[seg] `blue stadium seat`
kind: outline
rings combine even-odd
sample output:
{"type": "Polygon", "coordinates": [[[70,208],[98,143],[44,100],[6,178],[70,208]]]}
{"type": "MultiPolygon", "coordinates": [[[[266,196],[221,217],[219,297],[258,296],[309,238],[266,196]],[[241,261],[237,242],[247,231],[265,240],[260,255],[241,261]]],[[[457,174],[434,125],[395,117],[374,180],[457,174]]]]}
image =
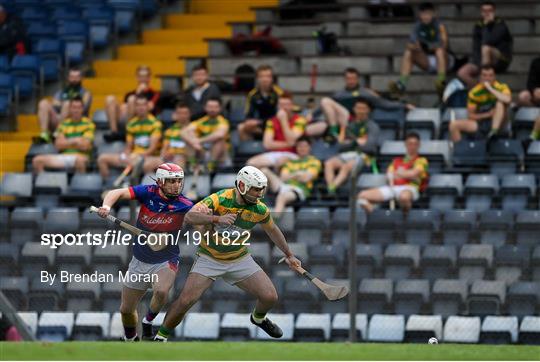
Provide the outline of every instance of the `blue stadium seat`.
{"type": "Polygon", "coordinates": [[[467,210],[451,210],[444,213],[441,227],[442,233],[442,240],[443,244],[460,246],[468,242],[472,231],[476,228],[476,222],[477,216],[475,212],[467,210]]]}
{"type": "Polygon", "coordinates": [[[501,186],[502,208],[505,210],[514,211],[520,211],[527,208],[529,197],[536,195],[536,180],[534,175],[530,174],[507,174],[502,177],[501,186]]]}
{"type": "Polygon", "coordinates": [[[44,77],[44,81],[57,81],[59,78],[60,71],[62,67],[63,56],[64,52],[64,46],[61,40],[57,39],[39,39],[34,46],[34,53],[39,55],[43,67],[44,77]]]}
{"type": "Polygon", "coordinates": [[[459,142],[454,144],[453,162],[454,166],[459,167],[466,167],[470,166],[481,167],[485,165],[487,161],[487,154],[486,141],[482,140],[463,140],[459,142]]]}
{"type": "Polygon", "coordinates": [[[4,73],[0,70],[0,115],[7,115],[10,113],[10,109],[15,100],[15,92],[14,94],[15,83],[13,78],[10,74],[4,73]]]}
{"type": "Polygon", "coordinates": [[[0,72],[8,72],[9,70],[10,62],[9,64],[9,59],[7,55],[0,55],[0,72]]]}
{"type": "Polygon", "coordinates": [[[486,174],[474,174],[468,176],[465,186],[464,192],[466,196],[466,209],[478,212],[482,212],[490,209],[493,196],[497,195],[499,188],[499,182],[496,175],[486,174]]]}
{"type": "Polygon", "coordinates": [[[72,20],[77,20],[81,19],[81,12],[79,7],[73,6],[57,6],[59,5],[53,7],[50,19],[56,22],[59,22],[69,20],[74,21],[72,20]]]}
{"type": "Polygon", "coordinates": [[[501,139],[490,142],[488,146],[488,152],[489,154],[488,159],[490,167],[490,173],[500,176],[510,173],[515,173],[518,168],[524,163],[524,153],[522,145],[519,140],[505,139],[501,139]]]}
{"type": "Polygon", "coordinates": [[[530,263],[530,249],[528,246],[518,245],[505,245],[498,248],[495,255],[495,280],[499,280],[504,282],[508,285],[514,283],[522,278],[523,270],[528,270],[530,263]]]}
{"type": "Polygon", "coordinates": [[[408,279],[412,272],[418,268],[420,261],[420,248],[418,245],[398,244],[390,244],[386,249],[384,253],[383,264],[385,271],[385,278],[391,279],[395,281],[406,279],[408,279]]]}
{"type": "Polygon", "coordinates": [[[514,216],[512,212],[504,210],[487,210],[480,215],[479,225],[480,241],[483,244],[490,244],[496,247],[504,245],[509,237],[509,233],[513,230],[514,220],[514,216]]]}
{"type": "Polygon", "coordinates": [[[441,279],[450,278],[454,272],[457,260],[457,254],[456,247],[452,245],[428,245],[423,249],[420,264],[423,278],[433,281],[436,279],[441,279]]]}
{"type": "Polygon", "coordinates": [[[46,8],[38,6],[25,6],[22,10],[19,15],[22,20],[26,23],[30,23],[36,21],[43,21],[48,19],[49,18],[49,14],[46,8]]]}
{"type": "Polygon", "coordinates": [[[117,29],[120,34],[124,34],[130,32],[134,28],[137,13],[141,10],[141,0],[108,0],[108,4],[115,9],[115,22],[117,29]]]}
{"type": "Polygon", "coordinates": [[[64,341],[70,338],[74,322],[74,313],[70,311],[68,312],[44,312],[40,315],[36,337],[41,341],[56,342],[64,341]]]}
{"type": "Polygon", "coordinates": [[[528,173],[532,173],[536,175],[536,176],[540,176],[540,141],[534,141],[528,147],[525,161],[526,171],[528,173]]]}
{"type": "Polygon", "coordinates": [[[401,211],[397,210],[390,210],[376,209],[370,214],[368,216],[365,228],[365,231],[367,235],[367,240],[372,244],[381,244],[385,245],[390,243],[395,239],[396,230],[401,229],[403,222],[403,215],[401,211]]]}
{"type": "Polygon", "coordinates": [[[11,64],[10,72],[14,78],[16,84],[18,88],[19,96],[23,99],[31,98],[34,94],[36,86],[43,87],[43,69],[39,57],[35,55],[17,55],[13,57],[11,64]]]}
{"type": "Polygon", "coordinates": [[[517,214],[515,226],[516,234],[516,243],[518,244],[527,245],[531,247],[538,245],[539,238],[540,232],[540,211],[536,210],[525,210],[521,211],[517,214]]]}
{"type": "Polygon", "coordinates": [[[429,205],[431,209],[442,211],[452,210],[454,207],[456,197],[461,196],[463,189],[463,177],[459,174],[438,174],[430,177],[427,192],[430,197],[429,205]]]}
{"type": "Polygon", "coordinates": [[[89,22],[90,30],[90,43],[95,48],[105,48],[109,43],[114,23],[115,12],[114,9],[108,6],[91,6],[83,10],[83,17],[89,22]]]}
{"type": "Polygon", "coordinates": [[[55,24],[51,22],[44,21],[42,22],[33,22],[27,25],[27,35],[34,43],[40,39],[52,39],[56,38],[57,34],[57,30],[55,24]]]}
{"type": "Polygon", "coordinates": [[[405,227],[405,241],[407,244],[426,245],[432,242],[434,234],[438,229],[440,222],[440,213],[436,210],[416,210],[414,209],[409,211],[404,225],[405,227]]]}
{"type": "Polygon", "coordinates": [[[68,67],[80,64],[84,61],[84,54],[88,39],[89,33],[87,21],[80,19],[77,20],[65,20],[58,23],[57,32],[59,38],[65,43],[65,50],[66,66],[68,67]]]}
{"type": "Polygon", "coordinates": [[[398,137],[401,133],[401,131],[405,122],[405,113],[403,109],[395,110],[387,110],[376,108],[371,113],[370,117],[380,126],[382,135],[384,139],[398,139],[398,137]],[[384,137],[384,133],[386,133],[386,137],[384,137]]]}

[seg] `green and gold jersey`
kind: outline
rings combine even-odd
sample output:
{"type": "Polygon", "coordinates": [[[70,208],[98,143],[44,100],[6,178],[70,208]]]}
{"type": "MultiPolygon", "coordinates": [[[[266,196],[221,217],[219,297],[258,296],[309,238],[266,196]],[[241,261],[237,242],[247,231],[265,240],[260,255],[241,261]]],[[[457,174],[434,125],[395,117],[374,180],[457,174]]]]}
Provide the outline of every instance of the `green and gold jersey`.
{"type": "Polygon", "coordinates": [[[186,144],[181,136],[182,132],[188,126],[183,126],[176,123],[165,131],[164,138],[163,147],[168,149],[168,153],[175,155],[181,155],[186,153],[186,144]]]}
{"type": "MultiPolygon", "coordinates": [[[[55,136],[62,134],[67,139],[79,137],[85,138],[93,142],[94,139],[95,125],[88,117],[84,117],[79,121],[75,121],[69,118],[62,121],[57,128],[55,132],[55,136]]],[[[79,150],[75,148],[69,148],[62,151],[63,154],[79,154],[89,156],[91,155],[91,149],[85,152],[79,150]]]]}
{"type": "Polygon", "coordinates": [[[307,183],[292,179],[289,180],[285,183],[296,186],[300,188],[304,191],[305,196],[308,197],[313,187],[313,182],[318,176],[321,170],[322,166],[320,160],[310,154],[309,156],[302,158],[290,160],[285,163],[282,168],[281,173],[284,174],[288,174],[297,172],[302,171],[306,171],[312,174],[313,178],[307,183]]]}
{"type": "Polygon", "coordinates": [[[220,216],[225,214],[234,213],[238,215],[234,224],[229,226],[216,225],[212,225],[208,232],[208,236],[203,236],[198,252],[211,257],[220,261],[234,261],[248,254],[249,251],[245,243],[249,242],[250,230],[258,224],[272,224],[273,220],[269,209],[262,201],[258,201],[257,204],[249,204],[244,205],[237,203],[235,188],[224,189],[208,196],[201,201],[212,210],[214,215],[220,216]]]}
{"type": "MultiPolygon", "coordinates": [[[[467,104],[468,108],[474,107],[477,112],[486,112],[492,109],[495,105],[498,99],[486,89],[483,83],[479,83],[473,88],[469,91],[468,96],[468,100],[467,104]]],[[[494,89],[506,95],[511,95],[511,91],[507,84],[496,81],[491,85],[494,89]]]]}
{"type": "Polygon", "coordinates": [[[149,147],[151,138],[155,136],[161,137],[162,133],[162,123],[152,115],[150,114],[144,119],[140,119],[137,117],[132,118],[126,125],[127,141],[129,142],[133,141],[134,143],[133,153],[138,154],[145,152],[149,147]]]}
{"type": "Polygon", "coordinates": [[[217,129],[222,127],[226,127],[228,133],[230,127],[227,119],[220,115],[214,118],[210,118],[209,116],[205,116],[199,119],[192,122],[194,126],[197,137],[204,137],[209,135],[216,131],[217,129]]]}

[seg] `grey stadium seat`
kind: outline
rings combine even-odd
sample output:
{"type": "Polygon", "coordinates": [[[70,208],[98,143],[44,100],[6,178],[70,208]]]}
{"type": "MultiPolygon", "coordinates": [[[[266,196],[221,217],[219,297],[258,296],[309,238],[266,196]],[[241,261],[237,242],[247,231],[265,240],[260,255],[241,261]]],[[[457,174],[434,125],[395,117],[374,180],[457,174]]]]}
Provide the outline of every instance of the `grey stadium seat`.
{"type": "Polygon", "coordinates": [[[480,215],[479,225],[480,237],[480,242],[483,244],[490,244],[495,247],[499,247],[505,244],[508,239],[510,231],[513,229],[514,221],[513,215],[510,211],[498,210],[487,210],[480,215]]]}
{"type": "MultiPolygon", "coordinates": [[[[110,339],[114,341],[114,340],[118,340],[124,336],[124,331],[120,312],[113,312],[110,322],[110,329],[108,334],[110,339]]],[[[184,324],[179,324],[182,325],[184,324]]]]}
{"type": "Polygon", "coordinates": [[[21,262],[20,267],[23,275],[30,277],[37,275],[43,270],[49,270],[55,263],[55,249],[45,245],[43,245],[39,242],[30,241],[25,243],[21,250],[20,262],[21,262]]]}
{"type": "MultiPolygon", "coordinates": [[[[340,229],[345,229],[349,227],[350,215],[351,211],[349,207],[339,207],[335,209],[332,215],[332,219],[331,224],[333,228],[340,229]]],[[[362,208],[357,208],[357,222],[359,229],[365,222],[365,213],[362,208]]]]}
{"type": "Polygon", "coordinates": [[[315,140],[312,145],[312,153],[315,157],[323,162],[337,154],[339,151],[338,144],[332,144],[328,143],[323,140],[315,140]]]}
{"type": "Polygon", "coordinates": [[[462,195],[463,191],[463,177],[459,174],[436,174],[431,176],[428,185],[427,192],[430,197],[429,208],[440,211],[444,211],[453,209],[455,202],[455,198],[462,195]]]}
{"type": "Polygon", "coordinates": [[[420,258],[420,248],[418,245],[398,244],[391,244],[386,249],[384,254],[383,263],[385,270],[385,278],[396,280],[406,279],[410,276],[411,272],[419,266],[420,258]]]}
{"type": "Polygon", "coordinates": [[[103,288],[101,293],[100,298],[102,305],[102,310],[114,313],[120,306],[120,301],[123,284],[117,280],[113,281],[115,282],[109,283],[103,283],[103,288]]]}
{"type": "Polygon", "coordinates": [[[11,303],[16,310],[26,310],[28,289],[29,289],[27,277],[0,277],[0,289],[11,303]]]}
{"type": "Polygon", "coordinates": [[[448,125],[452,119],[467,119],[468,116],[467,109],[463,107],[464,108],[446,108],[442,116],[440,138],[443,139],[448,139],[448,125]]]}
{"type": "Polygon", "coordinates": [[[467,245],[463,245],[459,253],[458,259],[459,273],[459,278],[472,282],[473,280],[483,279],[488,269],[492,267],[494,256],[493,245],[471,244],[467,245]]]}
{"type": "MultiPolygon", "coordinates": [[[[348,340],[350,324],[350,315],[347,313],[338,313],[334,315],[332,322],[331,341],[342,341],[348,340]]],[[[357,341],[364,341],[367,339],[367,335],[368,319],[366,314],[356,314],[355,319],[356,319],[357,341]]]]}
{"type": "Polygon", "coordinates": [[[61,283],[57,277],[53,284],[42,282],[40,275],[31,279],[30,290],[28,297],[29,310],[40,312],[47,311],[56,311],[60,309],[60,302],[64,295],[65,283],[61,283]]]}
{"type": "Polygon", "coordinates": [[[76,273],[80,273],[84,267],[90,264],[91,257],[92,251],[92,246],[87,244],[81,245],[66,245],[61,246],[58,250],[56,263],[61,266],[63,270],[67,270],[76,273]]]}
{"type": "Polygon", "coordinates": [[[481,321],[479,317],[450,316],[446,322],[444,328],[444,342],[455,343],[478,343],[480,339],[481,321]]]}
{"type": "MultiPolygon", "coordinates": [[[[283,332],[283,336],[275,341],[289,341],[293,339],[294,333],[294,315],[290,313],[288,314],[279,314],[269,313],[268,318],[277,324],[281,327],[283,332]]],[[[269,336],[263,331],[258,327],[256,333],[256,338],[259,340],[274,340],[269,336]]]]}
{"type": "Polygon", "coordinates": [[[467,296],[468,288],[467,282],[463,280],[441,279],[434,282],[431,299],[432,301],[433,314],[440,315],[444,318],[454,315],[460,314],[467,296]]]}
{"type": "Polygon", "coordinates": [[[73,340],[84,341],[93,341],[97,340],[108,339],[109,335],[108,335],[110,327],[110,316],[108,312],[81,312],[77,315],[72,333],[73,340]]]}
{"type": "Polygon", "coordinates": [[[54,192],[58,194],[65,194],[68,188],[67,173],[63,172],[41,172],[36,178],[34,186],[36,192],[54,192]]]}
{"type": "Polygon", "coordinates": [[[370,319],[368,330],[368,340],[374,342],[374,341],[383,342],[401,342],[404,340],[405,330],[405,320],[404,316],[398,315],[386,315],[376,314],[370,319]]]}
{"type": "Polygon", "coordinates": [[[250,253],[256,262],[264,268],[266,266],[270,264],[270,257],[271,247],[269,243],[265,241],[259,241],[255,242],[252,242],[249,248],[250,253]]]}
{"type": "Polygon", "coordinates": [[[56,208],[50,209],[47,214],[43,228],[44,232],[51,233],[76,233],[79,229],[80,224],[79,219],[79,213],[77,208],[73,207],[64,207],[60,208],[56,208]]]}
{"type": "Polygon", "coordinates": [[[477,212],[481,212],[491,209],[492,197],[498,193],[499,188],[499,184],[497,176],[489,174],[473,174],[468,177],[466,182],[464,191],[466,198],[466,209],[477,212]]]}
{"type": "Polygon", "coordinates": [[[536,183],[535,176],[531,174],[507,174],[502,177],[501,187],[502,207],[505,210],[514,211],[520,211],[527,208],[529,197],[536,195],[536,183]]]}
{"type": "Polygon", "coordinates": [[[220,336],[222,340],[229,341],[243,341],[255,338],[256,332],[257,327],[250,322],[250,314],[232,313],[225,313],[221,321],[220,332],[220,336]]]}
{"type": "Polygon", "coordinates": [[[0,195],[10,195],[23,198],[30,198],[32,195],[32,173],[5,173],[2,180],[0,195]]]}
{"type": "Polygon", "coordinates": [[[365,278],[360,283],[358,293],[358,309],[370,315],[379,313],[383,313],[387,310],[387,305],[391,302],[393,293],[393,284],[391,279],[369,279],[365,278]]]}
{"type": "Polygon", "coordinates": [[[481,328],[480,339],[481,343],[496,344],[503,344],[516,343],[518,339],[518,318],[514,316],[487,316],[483,321],[481,328]]]}
{"type": "Polygon", "coordinates": [[[101,195],[102,185],[102,179],[99,173],[90,173],[84,174],[76,173],[72,178],[69,185],[68,194],[75,196],[88,196],[93,197],[101,195]]]}
{"type": "Polygon", "coordinates": [[[507,305],[507,312],[510,314],[521,318],[528,315],[533,315],[535,312],[536,306],[540,301],[540,282],[520,282],[518,281],[509,286],[506,299],[507,305]]]}
{"type": "Polygon", "coordinates": [[[396,237],[396,231],[402,228],[403,222],[403,213],[399,210],[390,210],[376,209],[370,214],[368,216],[365,228],[367,235],[367,240],[372,244],[381,244],[386,245],[392,242],[396,237]]]}
{"type": "Polygon", "coordinates": [[[411,315],[407,321],[405,329],[405,341],[415,343],[423,343],[430,338],[434,337],[441,341],[443,334],[443,321],[441,315],[411,315]]]}
{"type": "Polygon", "coordinates": [[[361,174],[358,181],[358,189],[361,190],[377,187],[386,185],[387,184],[386,177],[384,174],[361,174]]]}
{"type": "Polygon", "coordinates": [[[438,210],[416,210],[414,209],[409,211],[405,224],[405,242],[408,244],[414,244],[423,246],[431,243],[434,233],[438,229],[440,222],[440,216],[438,210]]]}
{"type": "Polygon", "coordinates": [[[236,149],[236,154],[240,157],[248,158],[265,152],[265,149],[261,141],[241,141],[236,149]]]}
{"type": "Polygon", "coordinates": [[[457,260],[457,254],[456,247],[451,245],[427,245],[423,250],[420,264],[423,277],[430,280],[449,278],[454,271],[457,260]]]}
{"type": "Polygon", "coordinates": [[[330,314],[300,313],[297,318],[295,324],[294,339],[300,341],[314,341],[321,342],[330,340],[331,328],[331,318],[330,314]]]}
{"type": "Polygon", "coordinates": [[[540,344],[540,316],[525,316],[521,322],[519,333],[519,342],[523,344],[540,344]]]}
{"type": "Polygon", "coordinates": [[[309,252],[309,258],[311,264],[328,265],[339,266],[344,265],[345,259],[344,249],[345,249],[343,245],[324,244],[322,245],[314,246],[310,247],[309,252]]]}
{"type": "Polygon", "coordinates": [[[9,243],[2,243],[2,247],[0,249],[0,275],[7,276],[12,276],[17,274],[17,268],[19,257],[19,249],[18,245],[9,243]]]}
{"type": "Polygon", "coordinates": [[[530,264],[530,250],[527,246],[517,245],[504,245],[496,250],[495,259],[495,280],[503,281],[508,285],[519,280],[522,276],[522,271],[528,269],[530,264]]]}
{"type": "Polygon", "coordinates": [[[214,178],[211,184],[211,192],[216,192],[223,189],[230,188],[235,184],[236,176],[236,174],[232,173],[218,173],[214,178]]]}
{"type": "Polygon", "coordinates": [[[472,285],[467,300],[468,314],[481,316],[492,315],[496,315],[500,314],[501,306],[504,305],[506,296],[506,287],[504,283],[505,282],[480,280],[475,280],[472,285]]]}
{"type": "Polygon", "coordinates": [[[95,300],[99,298],[101,290],[101,284],[92,282],[87,283],[81,282],[69,282],[66,287],[66,309],[75,312],[92,310],[95,300]]]}
{"type": "Polygon", "coordinates": [[[498,139],[500,140],[495,140],[489,143],[488,147],[489,157],[490,173],[500,177],[507,174],[514,174],[523,163],[524,157],[524,153],[521,141],[510,139],[498,139]]]}
{"type": "Polygon", "coordinates": [[[419,133],[422,137],[422,139],[432,139],[436,135],[437,135],[440,128],[441,118],[440,112],[438,108],[415,108],[407,113],[406,118],[405,128],[408,130],[413,130],[419,133]]]}
{"type": "MultiPolygon", "coordinates": [[[[294,254],[301,260],[308,260],[308,250],[307,245],[304,244],[300,242],[295,242],[297,243],[289,243],[289,247],[294,254]]],[[[272,251],[272,263],[275,264],[284,256],[282,251],[278,248],[274,247],[272,251]]]]}
{"type": "Polygon", "coordinates": [[[513,125],[514,130],[516,134],[516,138],[520,140],[528,139],[530,135],[535,120],[540,113],[540,108],[536,107],[520,107],[514,116],[513,125]]]}
{"type": "Polygon", "coordinates": [[[220,318],[219,313],[188,313],[183,323],[184,325],[184,338],[188,340],[215,340],[219,338],[220,318]]]}
{"type": "Polygon", "coordinates": [[[92,119],[98,129],[108,129],[109,125],[106,112],[102,109],[97,109],[99,110],[95,110],[93,114],[92,119]]]}
{"type": "Polygon", "coordinates": [[[121,141],[118,141],[110,143],[105,143],[101,145],[97,148],[97,154],[99,155],[107,153],[113,153],[118,154],[124,151],[125,147],[125,143],[121,141]]]}
{"type": "Polygon", "coordinates": [[[442,235],[442,242],[446,245],[451,245],[460,246],[467,243],[469,240],[471,232],[476,228],[476,222],[477,216],[475,212],[467,210],[452,210],[444,213],[443,220],[441,225],[442,235]]]}
{"type": "Polygon", "coordinates": [[[191,189],[192,186],[195,182],[197,195],[201,197],[204,196],[209,195],[211,190],[210,183],[210,179],[208,175],[199,175],[196,179],[193,175],[189,175],[185,177],[184,189],[184,193],[191,189]]]}
{"type": "Polygon", "coordinates": [[[330,224],[330,213],[327,207],[302,207],[296,214],[296,222],[295,224],[297,228],[310,228],[323,229],[327,228],[330,224]]]}
{"type": "Polygon", "coordinates": [[[393,296],[394,308],[394,313],[404,315],[407,317],[414,314],[420,314],[424,305],[429,301],[430,291],[429,282],[428,280],[412,279],[401,280],[396,283],[393,296]]]}
{"type": "Polygon", "coordinates": [[[382,245],[377,244],[373,245],[369,244],[357,244],[356,247],[356,252],[357,274],[359,278],[372,278],[374,274],[375,270],[380,268],[382,264],[383,255],[382,250],[382,245]]]}
{"type": "Polygon", "coordinates": [[[322,230],[314,228],[309,228],[305,227],[296,230],[296,239],[297,241],[307,245],[308,247],[315,246],[320,246],[322,243],[322,230]]]}
{"type": "Polygon", "coordinates": [[[20,245],[28,241],[35,241],[39,233],[40,233],[44,218],[44,213],[42,207],[16,207],[11,214],[11,232],[10,238],[11,242],[20,245]]]}
{"type": "Polygon", "coordinates": [[[534,248],[533,253],[531,258],[532,270],[532,279],[536,281],[540,281],[540,245],[539,245],[534,248]]]}
{"type": "Polygon", "coordinates": [[[466,139],[454,144],[453,161],[454,166],[459,167],[467,167],[474,166],[472,167],[482,166],[486,164],[487,160],[487,155],[486,140],[466,140],[466,139]]]}
{"type": "Polygon", "coordinates": [[[67,340],[71,337],[74,321],[74,313],[70,311],[71,312],[43,312],[40,316],[38,324],[37,337],[40,341],[58,342],[67,340]]]}
{"type": "Polygon", "coordinates": [[[107,245],[107,248],[95,248],[92,259],[92,263],[107,263],[115,265],[119,268],[127,264],[128,260],[129,247],[122,245],[107,245]]]}
{"type": "MultiPolygon", "coordinates": [[[[348,298],[343,298],[336,301],[332,301],[326,300],[321,295],[319,304],[322,313],[328,313],[332,314],[341,313],[345,313],[348,309],[348,298]]],[[[326,282],[333,285],[341,285],[345,286],[350,287],[350,282],[348,279],[328,278],[330,279],[325,279],[325,283],[326,282]]]]}
{"type": "Polygon", "coordinates": [[[37,331],[38,317],[38,313],[34,312],[17,312],[18,315],[29,329],[31,333],[35,336],[37,331]]]}
{"type": "Polygon", "coordinates": [[[532,247],[536,246],[540,241],[540,211],[536,210],[523,210],[518,213],[516,219],[515,227],[516,233],[516,243],[526,245],[532,247]]]}
{"type": "MultiPolygon", "coordinates": [[[[286,207],[281,216],[280,217],[275,219],[276,224],[279,226],[283,233],[288,234],[292,234],[295,230],[295,213],[294,208],[290,207],[286,207]]],[[[272,214],[273,217],[275,217],[275,214],[272,214]]]]}
{"type": "Polygon", "coordinates": [[[291,278],[286,281],[284,287],[283,298],[281,302],[287,312],[295,313],[300,313],[307,310],[313,310],[316,306],[320,291],[309,281],[305,279],[295,278],[291,278]]]}

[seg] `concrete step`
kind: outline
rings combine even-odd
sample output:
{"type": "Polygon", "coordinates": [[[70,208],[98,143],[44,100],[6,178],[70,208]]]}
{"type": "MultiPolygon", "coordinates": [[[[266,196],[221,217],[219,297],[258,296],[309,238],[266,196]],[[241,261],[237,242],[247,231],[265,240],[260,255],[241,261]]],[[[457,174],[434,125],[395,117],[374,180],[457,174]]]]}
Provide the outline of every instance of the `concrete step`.
{"type": "MultiPolygon", "coordinates": [[[[98,61],[94,62],[94,69],[98,77],[124,77],[133,79],[136,71],[137,67],[141,65],[141,61],[131,61],[116,60],[112,61],[98,61]]],[[[165,75],[176,75],[180,76],[185,74],[185,61],[181,60],[175,60],[153,61],[150,60],[143,63],[150,67],[154,76],[165,75]]]]}
{"type": "MultiPolygon", "coordinates": [[[[99,77],[94,78],[86,78],[84,81],[84,86],[94,94],[110,94],[121,93],[119,94],[127,93],[133,90],[137,87],[137,83],[135,77],[127,78],[119,78],[99,77]]],[[[152,87],[157,90],[161,90],[161,78],[152,78],[151,83],[152,87]]]]}
{"type": "Polygon", "coordinates": [[[260,6],[279,6],[279,0],[236,0],[232,1],[214,0],[198,0],[198,1],[189,1],[189,12],[194,14],[209,13],[233,13],[249,11],[251,7],[260,6]]]}
{"type": "Polygon", "coordinates": [[[123,102],[125,94],[126,93],[119,93],[113,94],[115,93],[107,92],[109,93],[97,94],[93,94],[93,98],[92,103],[90,109],[90,116],[92,117],[93,114],[96,110],[105,108],[105,100],[108,95],[114,95],[118,101],[123,102]]]}
{"type": "Polygon", "coordinates": [[[230,22],[251,22],[255,21],[255,14],[251,12],[243,12],[241,13],[215,14],[174,14],[165,16],[165,27],[171,29],[190,29],[213,28],[220,28],[225,26],[230,22]]]}
{"type": "Polygon", "coordinates": [[[121,46],[118,50],[118,58],[121,60],[137,61],[168,60],[176,60],[180,57],[204,57],[208,55],[208,45],[203,42],[196,42],[192,43],[184,43],[176,45],[137,45],[121,46]]]}
{"type": "Polygon", "coordinates": [[[223,38],[232,37],[232,29],[229,27],[222,27],[224,28],[196,29],[165,29],[146,31],[143,34],[143,44],[178,44],[182,42],[187,42],[202,41],[206,38],[225,37],[223,38]]]}

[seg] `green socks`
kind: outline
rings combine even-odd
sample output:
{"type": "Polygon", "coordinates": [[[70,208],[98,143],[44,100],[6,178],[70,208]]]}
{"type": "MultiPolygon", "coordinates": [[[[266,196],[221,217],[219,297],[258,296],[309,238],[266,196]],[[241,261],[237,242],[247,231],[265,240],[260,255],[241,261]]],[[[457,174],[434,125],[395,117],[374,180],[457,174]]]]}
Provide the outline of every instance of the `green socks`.
{"type": "Polygon", "coordinates": [[[169,337],[172,332],[173,331],[167,328],[162,325],[159,330],[157,334],[161,337],[165,338],[166,340],[169,337]]]}
{"type": "Polygon", "coordinates": [[[440,82],[444,82],[446,79],[446,73],[438,73],[437,76],[437,81],[440,82]]]}
{"type": "Polygon", "coordinates": [[[255,309],[252,314],[252,317],[254,321],[258,324],[262,323],[266,316],[266,313],[258,313],[255,309]]]}
{"type": "Polygon", "coordinates": [[[339,126],[337,125],[331,125],[329,131],[330,135],[337,137],[339,134],[339,126]]]}
{"type": "Polygon", "coordinates": [[[406,87],[409,80],[410,75],[401,75],[399,79],[399,82],[405,87],[406,87]]]}
{"type": "Polygon", "coordinates": [[[531,139],[534,140],[540,140],[540,130],[533,130],[530,136],[531,139]]]}

